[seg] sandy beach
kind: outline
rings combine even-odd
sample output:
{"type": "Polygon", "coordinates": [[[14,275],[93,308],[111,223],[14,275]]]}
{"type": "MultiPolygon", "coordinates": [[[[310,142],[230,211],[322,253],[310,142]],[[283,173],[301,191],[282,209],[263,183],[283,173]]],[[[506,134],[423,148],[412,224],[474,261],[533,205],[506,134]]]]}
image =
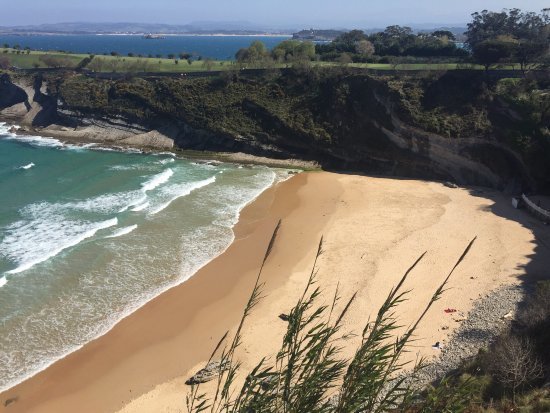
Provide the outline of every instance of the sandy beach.
{"type": "MultiPolygon", "coordinates": [[[[527,276],[535,278],[550,266],[550,254],[541,254],[535,233],[540,230],[548,238],[548,230],[523,211],[513,209],[509,196],[485,189],[449,188],[440,183],[414,180],[382,178],[320,172],[298,174],[264,193],[244,210],[235,229],[236,240],[224,253],[204,267],[190,280],[158,297],[119,323],[108,333],[28,380],[0,395],[0,412],[83,412],[106,413],[185,412],[185,380],[205,363],[219,338],[238,322],[272,233],[280,218],[282,223],[276,243],[263,273],[264,297],[245,324],[244,343],[238,355],[246,372],[265,355],[273,354],[278,349],[286,324],[277,317],[291,308],[304,288],[320,237],[324,237],[324,252],[318,263],[318,282],[325,292],[324,300],[332,296],[338,284],[342,303],[356,291],[358,296],[345,320],[345,330],[358,333],[405,271],[420,254],[427,250],[426,257],[411,275],[406,287],[413,291],[398,311],[402,324],[407,326],[416,318],[471,239],[478,237],[472,251],[455,273],[443,298],[434,305],[420,326],[416,341],[407,356],[410,361],[422,355],[433,359],[439,353],[431,347],[436,341],[445,342],[478,298],[501,285],[525,283],[527,276]],[[455,308],[457,313],[445,314],[445,308],[455,308]]],[[[350,355],[358,341],[354,337],[346,342],[345,355],[350,355]]]]}

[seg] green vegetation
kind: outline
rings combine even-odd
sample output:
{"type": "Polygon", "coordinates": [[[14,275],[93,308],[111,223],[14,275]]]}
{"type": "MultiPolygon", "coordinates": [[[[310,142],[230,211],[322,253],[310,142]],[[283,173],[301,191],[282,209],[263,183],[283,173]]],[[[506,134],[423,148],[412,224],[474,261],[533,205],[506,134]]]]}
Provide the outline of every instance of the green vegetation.
{"type": "Polygon", "coordinates": [[[518,412],[529,413],[545,413],[550,411],[550,388],[544,386],[546,378],[550,377],[550,314],[550,281],[539,282],[533,295],[528,296],[517,314],[516,321],[510,330],[506,331],[487,349],[482,350],[473,360],[466,361],[462,367],[448,383],[452,386],[462,383],[466,380],[470,381],[474,390],[468,411],[472,413],[518,412]]]}
{"type": "Polygon", "coordinates": [[[49,52],[33,51],[29,49],[23,51],[11,48],[5,48],[0,50],[0,56],[8,62],[6,69],[9,67],[13,67],[25,69],[55,67],[76,68],[81,61],[89,55],[55,52],[49,52]]]}
{"type": "MultiPolygon", "coordinates": [[[[403,74],[375,77],[354,69],[336,66],[320,67],[296,67],[283,72],[275,68],[260,75],[247,76],[234,67],[218,77],[202,78],[129,78],[117,80],[101,80],[73,74],[67,74],[48,83],[59,87],[59,98],[71,109],[79,112],[109,116],[122,116],[135,121],[150,123],[160,119],[183,122],[195,128],[240,141],[242,136],[251,141],[275,143],[296,153],[317,152],[316,158],[329,152],[354,162],[361,162],[373,154],[382,153],[405,162],[404,155],[394,150],[380,128],[391,131],[395,128],[388,111],[397,116],[408,128],[412,127],[451,139],[482,139],[495,140],[517,153],[529,170],[532,179],[544,188],[550,188],[550,119],[548,82],[520,79],[489,80],[482,71],[426,71],[423,76],[407,76],[403,74]]],[[[494,152],[486,153],[481,148],[470,156],[490,166],[499,176],[513,175],[515,166],[507,161],[497,161],[494,152]]]]}
{"type": "Polygon", "coordinates": [[[469,50],[458,46],[452,33],[444,30],[414,34],[410,28],[395,25],[387,27],[384,31],[368,35],[358,29],[341,34],[333,42],[315,45],[309,41],[285,40],[270,51],[259,41],[252,42],[250,47],[241,49],[236,53],[235,62],[196,58],[188,53],[170,54],[166,56],[143,56],[132,53],[122,57],[116,50],[104,56],[35,51],[15,45],[11,49],[7,43],[2,51],[4,57],[0,63],[0,69],[12,66],[25,69],[51,67],[84,68],[97,72],[149,72],[180,73],[202,71],[224,71],[247,68],[259,68],[268,69],[295,66],[307,67],[312,66],[343,65],[366,69],[389,70],[442,70],[495,68],[528,70],[550,64],[550,13],[523,13],[518,8],[497,13],[486,11],[475,13],[466,33],[469,50]]]}
{"type": "Polygon", "coordinates": [[[468,24],[467,42],[473,52],[474,58],[488,68],[493,64],[505,62],[516,62],[520,64],[522,70],[526,70],[531,65],[537,65],[548,61],[550,49],[550,15],[547,9],[540,14],[529,12],[523,12],[517,8],[498,13],[485,11],[473,14],[473,21],[468,24]]]}
{"type": "Polygon", "coordinates": [[[76,54],[61,52],[49,52],[28,50],[24,52],[16,49],[6,48],[0,50],[0,55],[3,63],[0,69],[6,69],[13,67],[24,69],[61,67],[71,69],[82,67],[94,71],[103,72],[192,72],[210,70],[226,70],[232,68],[232,61],[214,61],[209,59],[201,60],[192,60],[190,55],[182,53],[186,60],[177,60],[179,64],[175,64],[175,59],[130,56],[124,57],[115,52],[106,56],[98,56],[83,54],[76,54]]]}
{"type": "Polygon", "coordinates": [[[382,32],[369,35],[357,29],[341,35],[329,44],[320,44],[316,46],[316,50],[322,60],[329,61],[338,60],[344,54],[349,55],[353,62],[390,63],[391,59],[387,56],[396,57],[406,57],[427,58],[442,57],[448,60],[463,58],[468,55],[467,51],[456,46],[452,33],[439,31],[430,34],[422,33],[414,35],[411,28],[393,25],[388,27],[382,32]]]}
{"type": "Polygon", "coordinates": [[[315,53],[312,49],[313,44],[306,42],[300,47],[307,51],[293,52],[299,48],[296,41],[290,41],[285,45],[275,49],[269,54],[263,45],[256,42],[248,49],[241,49],[236,56],[238,62],[266,66],[271,62],[322,61],[344,64],[357,63],[386,64],[395,69],[398,64],[424,64],[477,63],[488,69],[494,65],[517,65],[523,70],[537,67],[549,61],[550,27],[550,15],[546,10],[539,14],[521,12],[518,8],[497,13],[485,11],[473,14],[473,21],[468,25],[467,40],[468,49],[458,46],[454,35],[450,31],[439,30],[429,33],[413,33],[412,28],[395,25],[388,26],[384,31],[368,35],[359,29],[341,34],[329,43],[315,45],[315,53]]]}
{"type": "Polygon", "coordinates": [[[179,73],[203,71],[222,71],[231,69],[233,67],[232,62],[226,61],[215,61],[210,59],[198,60],[183,60],[177,59],[133,57],[109,56],[95,56],[93,60],[85,67],[94,72],[99,72],[130,73],[134,72],[169,73],[179,73]]]}
{"type": "MultiPolygon", "coordinates": [[[[236,351],[241,344],[241,333],[247,318],[260,298],[262,269],[269,256],[276,237],[278,226],[270,242],[251,295],[233,339],[229,341],[227,332],[215,348],[210,360],[219,356],[217,387],[211,396],[200,392],[200,385],[193,386],[186,400],[188,412],[193,413],[208,411],[213,413],[224,412],[244,413],[267,412],[310,413],[393,412],[465,412],[471,392],[469,380],[452,386],[441,385],[423,395],[408,384],[406,378],[397,374],[407,365],[400,358],[407,349],[418,325],[434,302],[440,298],[450,277],[468,253],[474,241],[470,242],[449,274],[445,278],[413,325],[406,328],[401,336],[393,337],[400,326],[396,316],[396,307],[406,299],[408,291],[402,291],[405,280],[423,258],[424,254],[409,268],[397,286],[393,288],[373,321],[368,322],[362,332],[362,341],[351,360],[343,359],[340,353],[346,336],[342,331],[342,322],[355,297],[350,298],[338,314],[335,309],[340,299],[337,290],[331,305],[320,307],[317,303],[322,290],[314,285],[317,260],[323,251],[321,240],[309,279],[301,297],[288,316],[288,327],[273,363],[267,358],[262,359],[248,375],[240,388],[236,379],[241,366],[236,357],[236,351]]],[[[413,369],[413,376],[424,367],[421,360],[413,369]]]]}

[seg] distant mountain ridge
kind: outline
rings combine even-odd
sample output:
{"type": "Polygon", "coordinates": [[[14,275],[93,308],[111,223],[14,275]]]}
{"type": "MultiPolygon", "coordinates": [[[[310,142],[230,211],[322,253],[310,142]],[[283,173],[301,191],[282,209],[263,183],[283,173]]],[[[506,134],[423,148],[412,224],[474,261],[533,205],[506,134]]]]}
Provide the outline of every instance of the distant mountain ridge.
{"type": "Polygon", "coordinates": [[[180,25],[156,23],[133,23],[129,22],[109,23],[75,22],[19,26],[6,26],[0,27],[0,32],[16,34],[31,33],[85,34],[110,34],[114,33],[127,34],[159,33],[168,34],[205,34],[210,33],[214,34],[218,33],[237,34],[262,34],[275,32],[280,33],[288,33],[288,31],[272,31],[247,22],[205,22],[195,22],[180,25]]]}
{"type": "MultiPolygon", "coordinates": [[[[321,28],[302,30],[295,27],[280,28],[267,27],[245,21],[196,21],[185,24],[141,23],[129,22],[102,23],[90,22],[72,22],[32,25],[6,26],[0,26],[0,33],[7,34],[44,34],[48,33],[59,34],[140,34],[151,33],[174,34],[219,34],[250,35],[273,34],[296,34],[298,39],[323,40],[331,40],[338,35],[355,28],[363,29],[367,34],[383,31],[383,28],[352,27],[348,28],[326,29],[321,28]]],[[[424,32],[438,30],[448,30],[458,36],[462,35],[466,29],[464,25],[451,27],[433,24],[435,25],[410,25],[415,32],[424,32]]]]}

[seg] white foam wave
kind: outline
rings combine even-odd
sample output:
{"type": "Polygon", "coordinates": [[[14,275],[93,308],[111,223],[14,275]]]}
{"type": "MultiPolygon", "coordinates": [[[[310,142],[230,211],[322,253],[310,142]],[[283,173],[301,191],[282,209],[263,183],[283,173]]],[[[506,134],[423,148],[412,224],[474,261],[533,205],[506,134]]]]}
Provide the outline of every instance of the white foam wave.
{"type": "Polygon", "coordinates": [[[149,202],[145,202],[143,203],[138,205],[131,209],[132,212],[137,212],[141,211],[145,209],[149,206],[149,202]]]}
{"type": "Polygon", "coordinates": [[[37,220],[29,222],[20,222],[8,227],[8,234],[2,241],[0,249],[4,255],[17,262],[18,267],[7,272],[7,274],[16,274],[27,270],[38,264],[48,260],[64,250],[74,246],[93,236],[99,231],[119,224],[116,218],[97,223],[59,220],[55,215],[48,220],[37,220]]]}
{"type": "Polygon", "coordinates": [[[27,143],[35,146],[44,147],[50,147],[57,148],[65,146],[62,142],[56,139],[47,137],[35,136],[20,135],[10,134],[6,139],[14,140],[27,143]]]}
{"type": "MultiPolygon", "coordinates": [[[[0,391],[5,390],[44,369],[59,359],[80,348],[87,342],[107,332],[119,321],[156,296],[170,288],[187,280],[199,269],[226,249],[234,237],[231,227],[241,208],[255,198],[267,187],[277,180],[274,173],[260,173],[253,177],[246,176],[236,184],[212,186],[197,194],[196,206],[209,204],[212,200],[216,200],[213,211],[217,217],[220,211],[224,221],[221,226],[215,221],[210,225],[185,234],[181,241],[181,271],[177,277],[168,279],[164,282],[142,290],[135,290],[137,295],[128,302],[116,302],[116,309],[108,305],[114,302],[107,297],[103,304],[108,307],[100,319],[88,320],[78,327],[78,334],[69,336],[64,328],[61,335],[62,342],[50,348],[42,346],[38,349],[36,360],[29,357],[23,370],[8,369],[0,370],[9,372],[4,383],[0,383],[0,391]]],[[[76,309],[100,307],[106,291],[115,291],[110,284],[105,290],[99,289],[98,295],[93,297],[93,304],[86,302],[80,303],[76,309]]],[[[167,189],[175,187],[175,184],[164,186],[154,193],[155,197],[161,193],[168,193],[167,189]]],[[[47,326],[51,325],[51,320],[55,321],[57,313],[52,311],[53,318],[46,315],[42,318],[48,320],[47,326]]],[[[10,361],[1,364],[18,366],[20,361],[10,361]]],[[[25,334],[26,343],[34,337],[25,334]]],[[[97,290],[98,285],[93,284],[93,292],[97,290]]],[[[143,273],[141,265],[136,271],[143,273]]],[[[6,357],[0,357],[0,361],[5,361],[6,357]]],[[[140,285],[132,280],[132,285],[140,285]]],[[[75,295],[70,295],[71,301],[75,295]]],[[[69,316],[73,317],[74,311],[69,316]]],[[[58,311],[57,307],[52,309],[58,311]]]]}
{"type": "Polygon", "coordinates": [[[175,162],[175,159],[173,158],[165,158],[167,159],[163,159],[159,161],[159,163],[164,165],[167,164],[175,162]]]}
{"type": "Polygon", "coordinates": [[[139,225],[131,225],[131,226],[120,228],[121,229],[115,231],[110,235],[109,235],[104,238],[114,238],[129,234],[130,233],[139,227],[137,226],[139,225]]]}
{"type": "Polygon", "coordinates": [[[0,277],[0,288],[1,288],[7,284],[7,279],[6,277],[2,277],[1,279],[0,277]]]}
{"type": "Polygon", "coordinates": [[[78,211],[99,213],[110,213],[123,212],[128,209],[128,208],[144,202],[145,198],[142,192],[138,190],[133,191],[129,191],[102,195],[79,201],[75,201],[63,203],[49,204],[42,203],[29,206],[26,209],[48,208],[62,213],[68,209],[78,211]],[[133,201],[128,206],[124,206],[128,201],[129,199],[133,201]]]}
{"type": "Polygon", "coordinates": [[[160,212],[165,209],[173,202],[177,199],[188,195],[192,192],[196,190],[211,184],[216,181],[216,177],[214,176],[204,180],[183,185],[173,185],[169,187],[164,189],[162,192],[162,196],[169,199],[153,209],[150,213],[152,215],[158,214],[160,212]]]}
{"type": "Polygon", "coordinates": [[[174,173],[172,169],[166,169],[166,170],[152,177],[147,181],[142,184],[142,190],[145,192],[150,191],[167,182],[174,173]]]}
{"type": "Polygon", "coordinates": [[[27,170],[30,169],[36,165],[32,162],[28,164],[23,166],[19,167],[19,169],[27,170]]]}

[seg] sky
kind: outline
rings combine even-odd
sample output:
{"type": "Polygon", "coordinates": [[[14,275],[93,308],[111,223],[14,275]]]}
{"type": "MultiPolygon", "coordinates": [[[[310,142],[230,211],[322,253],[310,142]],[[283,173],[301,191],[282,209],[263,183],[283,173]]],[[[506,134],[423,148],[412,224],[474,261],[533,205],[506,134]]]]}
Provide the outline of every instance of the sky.
{"type": "Polygon", "coordinates": [[[0,26],[5,26],[82,21],[91,22],[136,22],[186,24],[195,21],[247,21],[261,26],[282,27],[347,27],[383,27],[390,24],[412,25],[433,24],[458,25],[469,21],[470,13],[485,9],[498,11],[504,8],[520,8],[531,11],[538,11],[550,5],[548,0],[360,0],[153,0],[28,0],[22,1],[0,0],[0,26]]]}

